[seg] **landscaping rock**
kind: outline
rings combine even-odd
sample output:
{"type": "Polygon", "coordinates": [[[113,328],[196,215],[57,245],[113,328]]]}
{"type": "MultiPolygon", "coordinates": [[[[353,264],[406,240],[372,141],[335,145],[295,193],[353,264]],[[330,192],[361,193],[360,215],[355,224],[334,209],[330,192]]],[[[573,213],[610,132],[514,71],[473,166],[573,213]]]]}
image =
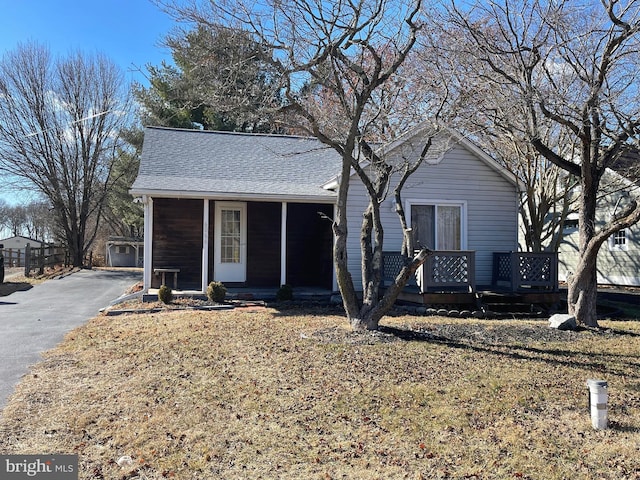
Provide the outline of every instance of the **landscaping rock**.
{"type": "Polygon", "coordinates": [[[132,466],[134,462],[132,457],[127,455],[121,457],[116,461],[117,465],[123,468],[126,468],[132,466]]]}
{"type": "Polygon", "coordinates": [[[577,330],[577,323],[575,317],[571,315],[565,314],[553,314],[549,319],[549,328],[554,328],[560,330],[577,330]]]}

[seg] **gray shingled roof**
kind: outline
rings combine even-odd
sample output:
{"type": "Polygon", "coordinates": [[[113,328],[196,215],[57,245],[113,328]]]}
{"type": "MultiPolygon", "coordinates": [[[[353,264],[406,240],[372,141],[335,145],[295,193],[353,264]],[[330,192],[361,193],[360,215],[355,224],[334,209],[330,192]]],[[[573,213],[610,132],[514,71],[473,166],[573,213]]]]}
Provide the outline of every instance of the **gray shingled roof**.
{"type": "Polygon", "coordinates": [[[337,153],[314,138],[175,129],[155,127],[146,127],[139,174],[130,191],[135,194],[164,192],[174,195],[179,193],[188,196],[225,194],[250,195],[276,195],[284,197],[332,197],[336,194],[321,187],[339,173],[341,160],[337,153]]]}

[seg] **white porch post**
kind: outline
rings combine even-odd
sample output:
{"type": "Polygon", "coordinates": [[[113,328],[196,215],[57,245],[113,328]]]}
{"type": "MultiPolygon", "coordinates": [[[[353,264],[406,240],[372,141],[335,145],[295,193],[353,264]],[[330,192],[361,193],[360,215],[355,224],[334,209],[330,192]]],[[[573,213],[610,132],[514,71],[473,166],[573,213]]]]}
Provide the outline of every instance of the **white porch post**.
{"type": "Polygon", "coordinates": [[[202,249],[202,292],[206,293],[209,281],[208,279],[209,251],[209,219],[210,203],[209,199],[204,199],[203,218],[203,226],[202,249]]]}
{"type": "MultiPolygon", "coordinates": [[[[334,257],[335,240],[335,236],[333,233],[333,227],[332,229],[333,247],[331,255],[332,275],[332,291],[337,293],[338,289],[337,278],[336,273],[334,257]]],[[[333,204],[333,218],[335,222],[337,214],[337,204],[333,204]]]]}
{"type": "Polygon", "coordinates": [[[287,268],[286,257],[287,251],[286,247],[287,239],[287,202],[282,202],[281,207],[281,265],[280,286],[285,285],[286,283],[286,278],[287,268]]]}
{"type": "Polygon", "coordinates": [[[144,214],[144,241],[143,264],[143,287],[144,291],[148,291],[151,288],[152,272],[153,267],[152,263],[153,223],[153,200],[151,197],[143,196],[144,214]]]}

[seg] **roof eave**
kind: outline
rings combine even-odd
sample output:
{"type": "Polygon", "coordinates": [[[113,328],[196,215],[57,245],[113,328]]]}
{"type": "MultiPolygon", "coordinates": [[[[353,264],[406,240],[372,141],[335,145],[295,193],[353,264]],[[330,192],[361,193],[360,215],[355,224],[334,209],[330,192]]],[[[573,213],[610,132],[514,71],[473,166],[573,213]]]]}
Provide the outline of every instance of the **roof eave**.
{"type": "Polygon", "coordinates": [[[129,193],[134,196],[145,196],[154,198],[193,199],[225,200],[244,201],[265,201],[315,203],[335,203],[335,195],[330,194],[324,195],[299,195],[293,194],[289,195],[275,194],[263,194],[220,192],[197,192],[177,191],[156,189],[132,188],[129,193]]]}

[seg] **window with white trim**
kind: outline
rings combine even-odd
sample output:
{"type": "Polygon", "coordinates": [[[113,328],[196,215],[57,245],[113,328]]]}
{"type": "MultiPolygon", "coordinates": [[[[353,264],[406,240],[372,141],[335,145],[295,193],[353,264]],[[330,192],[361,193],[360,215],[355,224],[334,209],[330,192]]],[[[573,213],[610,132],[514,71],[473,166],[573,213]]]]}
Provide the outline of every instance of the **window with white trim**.
{"type": "Polygon", "coordinates": [[[436,250],[460,250],[464,248],[463,209],[464,204],[459,204],[419,203],[414,201],[410,203],[410,215],[414,241],[416,247],[424,246],[436,250]]]}
{"type": "Polygon", "coordinates": [[[628,251],[627,234],[627,229],[623,229],[616,232],[609,237],[609,251],[628,251]]]}

